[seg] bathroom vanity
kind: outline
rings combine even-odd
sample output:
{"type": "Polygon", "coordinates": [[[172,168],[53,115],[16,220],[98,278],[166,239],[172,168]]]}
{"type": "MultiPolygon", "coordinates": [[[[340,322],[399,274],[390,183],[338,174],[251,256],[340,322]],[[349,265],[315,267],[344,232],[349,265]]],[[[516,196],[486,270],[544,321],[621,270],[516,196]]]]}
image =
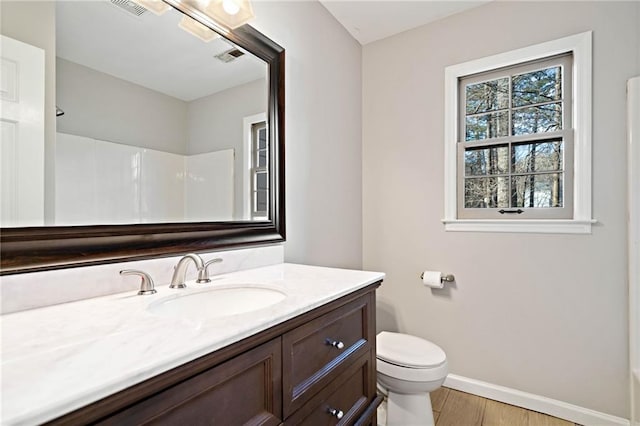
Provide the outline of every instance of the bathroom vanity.
{"type": "Polygon", "coordinates": [[[188,283],[188,289],[172,290],[163,286],[153,296],[136,296],[135,292],[115,295],[6,315],[2,317],[4,334],[2,351],[3,387],[3,424],[33,424],[47,422],[51,424],[266,424],[375,424],[375,412],[381,398],[376,396],[375,351],[375,291],[385,275],[378,273],[284,264],[220,275],[208,284],[188,283]],[[281,301],[253,311],[229,315],[205,314],[199,320],[195,314],[156,310],[158,304],[170,304],[186,296],[194,300],[212,292],[239,289],[269,289],[286,295],[281,301]]]}

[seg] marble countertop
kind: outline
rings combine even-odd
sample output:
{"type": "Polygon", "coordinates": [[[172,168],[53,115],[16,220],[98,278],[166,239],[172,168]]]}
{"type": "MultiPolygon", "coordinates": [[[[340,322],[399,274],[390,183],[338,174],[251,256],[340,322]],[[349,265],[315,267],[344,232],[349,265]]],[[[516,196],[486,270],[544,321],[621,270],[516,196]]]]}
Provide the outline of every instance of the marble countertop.
{"type": "Polygon", "coordinates": [[[384,278],[382,273],[288,264],[281,264],[215,276],[209,284],[188,283],[187,289],[170,289],[166,286],[157,286],[157,295],[137,296],[135,292],[122,293],[0,316],[1,338],[1,404],[0,423],[4,425],[38,424],[55,418],[166,371],[264,330],[384,278]],[[277,288],[288,295],[283,301],[257,311],[201,321],[155,315],[146,309],[150,304],[177,294],[183,295],[236,284],[277,288]]]}

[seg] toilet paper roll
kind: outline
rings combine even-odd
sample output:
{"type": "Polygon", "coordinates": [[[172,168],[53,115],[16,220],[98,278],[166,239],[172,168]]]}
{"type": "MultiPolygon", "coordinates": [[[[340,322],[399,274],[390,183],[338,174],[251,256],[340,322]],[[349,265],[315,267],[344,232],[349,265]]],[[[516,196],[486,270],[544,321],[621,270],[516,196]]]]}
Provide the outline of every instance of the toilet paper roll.
{"type": "Polygon", "coordinates": [[[424,271],[422,276],[423,284],[428,287],[441,289],[444,285],[441,278],[443,274],[439,271],[424,271]]]}

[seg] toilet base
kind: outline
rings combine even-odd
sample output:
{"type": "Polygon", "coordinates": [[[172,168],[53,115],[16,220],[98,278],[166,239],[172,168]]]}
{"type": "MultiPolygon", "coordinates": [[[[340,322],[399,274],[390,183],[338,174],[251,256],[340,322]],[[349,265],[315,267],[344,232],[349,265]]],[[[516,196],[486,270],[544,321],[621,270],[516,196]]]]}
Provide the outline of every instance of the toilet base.
{"type": "Polygon", "coordinates": [[[429,393],[409,394],[401,394],[389,391],[386,400],[386,426],[434,426],[434,420],[431,401],[429,393]]]}

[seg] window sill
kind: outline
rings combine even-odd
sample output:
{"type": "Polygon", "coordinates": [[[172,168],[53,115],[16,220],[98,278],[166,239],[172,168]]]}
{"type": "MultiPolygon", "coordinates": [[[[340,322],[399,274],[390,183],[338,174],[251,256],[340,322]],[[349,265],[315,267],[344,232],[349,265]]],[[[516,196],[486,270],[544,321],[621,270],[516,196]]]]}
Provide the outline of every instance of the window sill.
{"type": "Polygon", "coordinates": [[[463,220],[453,219],[442,219],[445,226],[445,231],[462,232],[497,232],[520,233],[572,234],[591,234],[591,230],[592,224],[596,223],[596,220],[508,220],[490,220],[468,219],[463,220]]]}

